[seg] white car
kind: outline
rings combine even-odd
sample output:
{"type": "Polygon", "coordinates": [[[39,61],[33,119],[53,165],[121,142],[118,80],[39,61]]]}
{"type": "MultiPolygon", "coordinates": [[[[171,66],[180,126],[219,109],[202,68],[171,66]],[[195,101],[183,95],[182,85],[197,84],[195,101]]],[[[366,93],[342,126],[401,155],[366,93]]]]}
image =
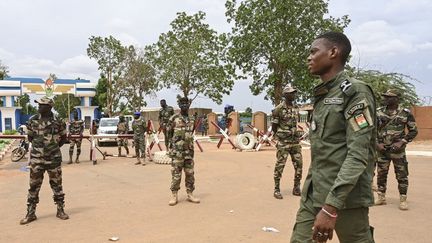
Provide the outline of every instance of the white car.
{"type": "MultiPolygon", "coordinates": [[[[99,127],[97,131],[98,136],[99,135],[110,134],[117,134],[117,125],[119,122],[119,118],[101,118],[99,123],[99,127]]],[[[97,141],[97,145],[100,146],[104,143],[112,142],[116,142],[116,139],[114,138],[99,138],[97,141]]]]}

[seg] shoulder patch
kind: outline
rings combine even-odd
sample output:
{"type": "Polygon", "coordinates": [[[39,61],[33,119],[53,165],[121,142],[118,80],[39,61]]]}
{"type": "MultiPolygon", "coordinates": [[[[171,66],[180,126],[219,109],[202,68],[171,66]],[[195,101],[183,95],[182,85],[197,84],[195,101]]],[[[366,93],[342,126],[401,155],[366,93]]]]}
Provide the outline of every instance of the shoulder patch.
{"type": "Polygon", "coordinates": [[[349,109],[347,112],[347,114],[352,115],[358,110],[360,110],[364,109],[365,105],[364,103],[359,103],[355,105],[350,108],[349,109]]]}

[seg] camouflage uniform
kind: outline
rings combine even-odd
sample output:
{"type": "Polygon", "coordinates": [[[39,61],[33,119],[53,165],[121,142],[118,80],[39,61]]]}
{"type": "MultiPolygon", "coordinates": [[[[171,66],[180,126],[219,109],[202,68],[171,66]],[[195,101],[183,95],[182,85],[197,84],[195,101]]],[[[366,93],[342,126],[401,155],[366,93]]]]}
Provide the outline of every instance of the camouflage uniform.
{"type": "Polygon", "coordinates": [[[134,140],[135,152],[138,160],[138,162],[140,157],[145,158],[145,151],[146,143],[145,136],[146,128],[147,130],[146,124],[142,117],[138,119],[134,119],[132,123],[132,127],[134,134],[134,140]]]}
{"type": "Polygon", "coordinates": [[[166,106],[165,108],[161,108],[159,111],[159,125],[162,129],[162,131],[164,135],[164,139],[166,148],[168,149],[170,146],[169,141],[170,143],[170,139],[172,136],[173,135],[168,133],[171,131],[167,130],[167,126],[171,117],[174,115],[174,110],[172,106],[166,106]]]}
{"type": "Polygon", "coordinates": [[[180,114],[176,114],[170,118],[168,126],[173,135],[170,143],[171,147],[168,155],[172,158],[172,166],[171,170],[172,174],[172,182],[170,188],[172,192],[177,192],[180,188],[181,178],[183,169],[185,172],[185,181],[187,192],[191,193],[195,190],[194,184],[195,180],[194,175],[194,145],[193,132],[195,121],[192,117],[187,116],[183,116],[180,114]]]}
{"type": "MultiPolygon", "coordinates": [[[[117,134],[127,134],[129,129],[128,126],[128,121],[126,120],[122,121],[120,121],[117,126],[117,134]]],[[[127,154],[129,154],[128,144],[128,140],[125,138],[120,138],[116,140],[118,141],[117,142],[119,155],[121,155],[121,147],[123,146],[125,149],[127,154]]]]}
{"type": "Polygon", "coordinates": [[[208,125],[209,127],[208,119],[207,117],[203,117],[202,122],[202,136],[207,136],[208,128],[209,128],[208,125]]]}
{"type": "Polygon", "coordinates": [[[274,173],[275,191],[280,191],[280,180],[289,154],[290,155],[295,170],[294,177],[294,187],[299,187],[302,176],[302,169],[303,161],[302,163],[301,145],[299,144],[301,135],[297,130],[297,123],[299,119],[299,112],[298,107],[288,107],[284,101],[274,109],[272,115],[272,123],[279,125],[275,136],[278,140],[277,147],[277,161],[275,165],[274,173]]]}
{"type": "MultiPolygon", "coordinates": [[[[70,157],[70,163],[72,163],[72,158],[75,145],[76,145],[77,149],[76,157],[76,161],[78,164],[79,160],[79,156],[81,153],[81,149],[82,139],[80,138],[71,138],[70,141],[69,155],[70,157]]],[[[84,130],[84,121],[82,120],[73,120],[69,125],[69,133],[72,135],[82,135],[82,134],[84,130]]]]}
{"type": "Polygon", "coordinates": [[[418,133],[414,116],[412,114],[408,109],[399,109],[391,113],[386,107],[378,108],[378,114],[377,112],[379,126],[378,133],[378,143],[383,143],[387,149],[383,152],[378,152],[377,171],[377,178],[378,192],[385,193],[387,186],[387,177],[391,161],[393,161],[396,178],[398,182],[398,187],[400,195],[406,195],[408,187],[408,162],[406,158],[405,145],[398,151],[391,151],[391,147],[393,143],[398,142],[405,139],[406,143],[410,142],[415,138],[418,133]],[[406,135],[405,128],[409,131],[406,135]]]}

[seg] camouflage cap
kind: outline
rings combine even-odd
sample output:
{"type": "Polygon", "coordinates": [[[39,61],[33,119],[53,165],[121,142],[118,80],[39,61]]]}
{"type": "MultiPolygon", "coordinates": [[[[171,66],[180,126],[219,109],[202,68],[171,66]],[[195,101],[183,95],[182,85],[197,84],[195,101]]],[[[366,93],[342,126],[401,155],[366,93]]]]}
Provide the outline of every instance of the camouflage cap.
{"type": "Polygon", "coordinates": [[[395,97],[400,97],[401,94],[400,93],[397,89],[389,89],[384,93],[382,93],[382,96],[395,97]]]}
{"type": "Polygon", "coordinates": [[[34,100],[36,103],[41,104],[46,104],[51,106],[51,108],[54,104],[53,100],[50,98],[46,96],[43,97],[39,99],[34,100]]]}
{"type": "Polygon", "coordinates": [[[283,92],[283,94],[295,92],[297,92],[297,89],[296,89],[289,84],[288,84],[284,87],[283,92]]]}

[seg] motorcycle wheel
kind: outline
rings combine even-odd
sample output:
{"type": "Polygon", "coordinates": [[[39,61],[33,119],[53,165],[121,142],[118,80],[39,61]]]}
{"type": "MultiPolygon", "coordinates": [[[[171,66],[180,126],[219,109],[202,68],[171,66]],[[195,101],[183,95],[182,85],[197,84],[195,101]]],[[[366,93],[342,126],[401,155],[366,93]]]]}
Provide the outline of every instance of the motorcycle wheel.
{"type": "Polygon", "coordinates": [[[25,149],[21,147],[18,147],[12,150],[11,160],[14,162],[20,161],[25,155],[26,154],[26,150],[25,149]]]}

